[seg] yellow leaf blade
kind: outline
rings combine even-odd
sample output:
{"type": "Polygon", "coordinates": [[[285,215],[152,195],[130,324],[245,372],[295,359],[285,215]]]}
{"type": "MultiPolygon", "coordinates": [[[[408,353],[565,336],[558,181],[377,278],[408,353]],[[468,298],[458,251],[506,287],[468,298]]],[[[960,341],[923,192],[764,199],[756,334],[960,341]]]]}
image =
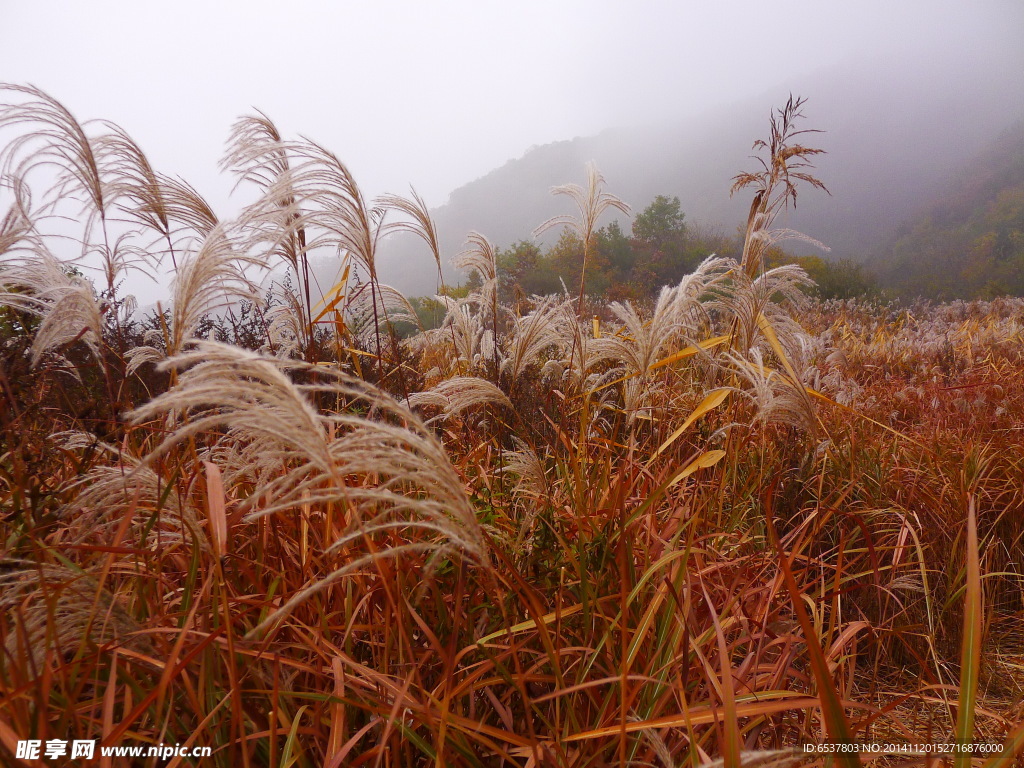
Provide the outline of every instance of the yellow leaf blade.
{"type": "Polygon", "coordinates": [[[727,451],[716,449],[704,453],[689,464],[689,465],[673,478],[668,487],[671,487],[700,469],[712,467],[725,457],[727,451]]]}
{"type": "Polygon", "coordinates": [[[694,410],[679,428],[672,433],[659,447],[653,454],[651,461],[660,455],[673,443],[698,419],[705,414],[721,405],[727,398],[732,390],[725,388],[712,390],[694,410]]]}

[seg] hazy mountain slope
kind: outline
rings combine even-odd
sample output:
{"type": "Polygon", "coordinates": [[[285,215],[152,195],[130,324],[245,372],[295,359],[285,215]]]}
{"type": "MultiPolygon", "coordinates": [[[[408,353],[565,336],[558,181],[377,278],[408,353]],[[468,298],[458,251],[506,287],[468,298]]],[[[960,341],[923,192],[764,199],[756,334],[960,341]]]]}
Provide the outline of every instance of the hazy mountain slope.
{"type": "Polygon", "coordinates": [[[869,265],[892,289],[905,294],[922,294],[938,298],[985,298],[1007,293],[1024,294],[1024,123],[1019,123],[974,158],[946,178],[937,197],[925,208],[896,231],[869,261],[869,265]]]}
{"type": "MultiPolygon", "coordinates": [[[[1024,85],[1014,75],[1017,62],[992,61],[984,88],[977,88],[976,77],[954,67],[930,68],[926,62],[888,62],[866,72],[828,71],[783,83],[772,93],[708,113],[694,105],[692,117],[674,124],[614,129],[598,135],[531,148],[521,157],[458,189],[434,213],[446,257],[456,254],[469,231],[479,230],[501,248],[528,236],[535,226],[554,214],[570,212],[568,199],[550,196],[550,186],[583,180],[585,162],[595,160],[607,179],[608,189],[641,211],[657,194],[678,195],[689,220],[731,231],[742,222],[749,202],[746,195],[730,200],[728,191],[735,173],[752,167],[751,143],[767,134],[769,110],[784,103],[789,92],[808,97],[805,126],[825,132],[807,136],[807,143],[829,151],[817,164],[817,174],[833,193],[831,197],[808,190],[786,223],[828,244],[836,255],[861,259],[937,192],[942,180],[1024,113],[1024,85]]],[[[407,237],[394,237],[382,249],[382,276],[411,295],[434,290],[437,272],[422,246],[407,237]]]]}

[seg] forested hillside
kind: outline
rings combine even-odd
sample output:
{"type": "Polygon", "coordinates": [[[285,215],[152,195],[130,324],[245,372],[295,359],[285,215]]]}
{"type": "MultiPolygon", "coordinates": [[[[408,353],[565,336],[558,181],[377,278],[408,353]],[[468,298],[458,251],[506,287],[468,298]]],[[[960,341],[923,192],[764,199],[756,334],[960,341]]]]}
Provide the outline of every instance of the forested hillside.
{"type": "Polygon", "coordinates": [[[1007,294],[1024,295],[1024,123],[1020,123],[1005,133],[983,153],[951,175],[936,199],[918,215],[899,228],[872,260],[870,265],[893,290],[903,294],[919,294],[935,298],[989,298],[1007,294]]]}

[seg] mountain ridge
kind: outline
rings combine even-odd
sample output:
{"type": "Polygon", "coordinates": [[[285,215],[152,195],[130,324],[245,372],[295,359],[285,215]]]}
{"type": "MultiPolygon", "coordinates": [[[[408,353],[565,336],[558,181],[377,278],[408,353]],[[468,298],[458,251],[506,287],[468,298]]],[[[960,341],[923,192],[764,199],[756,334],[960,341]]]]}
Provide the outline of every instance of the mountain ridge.
{"type": "MultiPolygon", "coordinates": [[[[1011,76],[1013,65],[1004,62],[991,69],[988,87],[980,90],[967,74],[953,67],[938,71],[922,66],[888,71],[888,80],[876,73],[830,70],[782,84],[779,90],[669,123],[611,128],[593,136],[568,139],[537,146],[452,192],[445,204],[432,210],[446,260],[459,251],[468,231],[479,231],[500,248],[529,237],[536,226],[552,216],[570,212],[567,202],[550,195],[551,186],[582,180],[586,161],[594,160],[606,179],[606,189],[631,204],[635,215],[659,194],[679,197],[688,221],[729,232],[742,224],[749,202],[745,195],[729,196],[732,176],[753,166],[751,144],[767,134],[769,114],[790,93],[808,96],[802,128],[822,132],[805,135],[807,144],[825,149],[813,173],[829,187],[832,196],[805,189],[783,223],[829,245],[834,256],[863,261],[893,230],[919,210],[953,169],[970,159],[1007,126],[1024,117],[1024,86],[1011,76]]],[[[436,286],[436,267],[418,242],[397,237],[383,244],[380,270],[384,280],[409,294],[432,293],[436,286]]],[[[452,280],[456,273],[446,266],[446,280],[452,280]]]]}

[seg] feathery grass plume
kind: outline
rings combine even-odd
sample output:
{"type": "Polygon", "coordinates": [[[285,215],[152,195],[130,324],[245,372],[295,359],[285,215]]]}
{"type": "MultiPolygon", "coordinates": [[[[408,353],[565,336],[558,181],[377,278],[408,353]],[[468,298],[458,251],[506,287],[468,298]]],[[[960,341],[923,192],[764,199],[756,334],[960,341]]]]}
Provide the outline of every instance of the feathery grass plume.
{"type": "Polygon", "coordinates": [[[0,187],[10,186],[15,198],[0,221],[0,259],[23,246],[32,235],[33,225],[29,192],[23,183],[19,179],[5,180],[0,183],[0,187]]]}
{"type": "Polygon", "coordinates": [[[300,342],[312,354],[312,297],[309,253],[312,247],[293,180],[290,153],[292,145],[284,141],[277,127],[269,117],[261,112],[238,119],[232,128],[227,152],[220,165],[238,176],[237,186],[246,183],[255,184],[261,196],[244,210],[240,218],[241,229],[249,234],[248,247],[260,250],[268,268],[272,268],[272,259],[281,258],[294,275],[298,285],[299,297],[293,301],[287,301],[286,305],[297,308],[301,313],[293,325],[301,329],[300,342]]]}
{"type": "Polygon", "coordinates": [[[266,324],[266,341],[260,348],[261,352],[274,354],[283,358],[301,356],[307,335],[307,328],[304,322],[305,312],[301,297],[292,290],[282,290],[279,284],[275,283],[267,294],[270,300],[276,299],[281,303],[277,303],[265,310],[263,318],[266,324]]]}
{"type": "Polygon", "coordinates": [[[160,175],[159,180],[162,187],[162,192],[169,219],[177,222],[200,238],[206,238],[220,221],[218,216],[206,199],[193,187],[184,180],[160,175]]]}
{"type": "Polygon", "coordinates": [[[37,673],[42,673],[43,665],[49,651],[55,651],[57,660],[71,657],[81,652],[82,646],[124,645],[143,652],[151,652],[149,638],[142,634],[140,625],[110,592],[101,588],[94,575],[69,566],[7,559],[0,573],[0,611],[8,625],[4,653],[18,664],[28,662],[37,673]]]}
{"type": "Polygon", "coordinates": [[[729,275],[731,281],[720,290],[716,290],[716,308],[731,321],[733,349],[744,351],[758,345],[765,353],[770,351],[761,323],[763,317],[769,322],[787,354],[795,354],[800,349],[805,333],[793,317],[809,300],[803,289],[813,286],[813,281],[799,265],[788,264],[764,271],[751,279],[737,264],[729,275]]]}
{"type": "Polygon", "coordinates": [[[534,449],[525,442],[518,438],[514,438],[515,450],[506,453],[506,462],[501,471],[507,473],[516,475],[520,481],[513,489],[514,492],[536,500],[543,498],[550,490],[545,466],[543,461],[534,449]]]}
{"type": "Polygon", "coordinates": [[[796,382],[788,375],[772,369],[765,364],[761,350],[755,347],[750,350],[746,356],[730,353],[726,355],[731,370],[735,370],[747,383],[750,388],[738,390],[750,398],[757,408],[756,421],[787,424],[814,434],[817,426],[816,410],[801,382],[796,382]]]}
{"type": "Polygon", "coordinates": [[[482,284],[479,290],[481,295],[489,300],[496,285],[497,273],[496,254],[493,246],[487,238],[476,231],[468,233],[466,247],[453,260],[453,265],[460,269],[466,269],[471,270],[477,274],[482,284]]]}
{"type": "Polygon", "coordinates": [[[583,317],[586,268],[593,245],[593,240],[599,218],[609,209],[614,208],[625,214],[630,213],[630,207],[617,197],[603,190],[604,178],[598,170],[595,163],[592,161],[587,164],[587,185],[585,189],[574,183],[557,186],[551,189],[552,194],[569,196],[577,206],[580,216],[562,215],[553,217],[540,224],[533,232],[534,238],[556,226],[567,226],[578,234],[583,242],[584,251],[578,302],[579,316],[583,317]]]}
{"type": "Polygon", "coordinates": [[[758,140],[753,143],[753,150],[766,150],[767,158],[760,155],[754,156],[761,167],[761,171],[741,173],[734,177],[730,195],[741,189],[753,187],[755,191],[748,218],[741,262],[744,273],[752,279],[763,269],[763,257],[768,247],[779,240],[794,237],[811,239],[789,230],[771,231],[772,224],[779,213],[791,204],[795,207],[797,199],[797,182],[803,182],[829,193],[824,184],[805,170],[814,166],[807,159],[825,152],[821,149],[807,147],[795,142],[801,136],[822,131],[814,129],[796,129],[796,122],[804,117],[802,108],[807,99],[795,98],[791,94],[785,106],[774,111],[770,117],[770,135],[768,141],[758,140]]]}
{"type": "Polygon", "coordinates": [[[557,348],[561,340],[559,326],[563,319],[564,312],[555,297],[547,297],[542,299],[530,313],[515,320],[508,335],[508,352],[500,367],[500,375],[507,376],[513,387],[524,374],[530,364],[546,362],[542,359],[546,351],[557,348]]]}
{"type": "Polygon", "coordinates": [[[440,383],[429,390],[411,394],[408,399],[409,407],[416,409],[431,408],[441,409],[436,419],[445,420],[467,409],[486,404],[493,404],[513,410],[513,406],[504,392],[488,380],[471,376],[457,376],[440,383]]]}
{"type": "Polygon", "coordinates": [[[40,321],[31,350],[33,366],[38,365],[44,356],[78,340],[82,340],[100,364],[104,364],[101,348],[106,304],[96,294],[91,284],[53,255],[34,229],[29,190],[19,177],[9,181],[14,195],[14,202],[0,222],[0,307],[6,307],[38,317],[40,321]]]}
{"type": "Polygon", "coordinates": [[[428,247],[437,267],[439,289],[444,286],[441,253],[435,223],[424,200],[412,187],[410,199],[391,194],[380,196],[376,204],[386,210],[395,210],[409,217],[409,221],[397,220],[384,225],[384,232],[392,231],[402,231],[411,233],[421,238],[428,247]]]}
{"type": "Polygon", "coordinates": [[[639,410],[650,406],[652,380],[649,375],[652,367],[671,352],[695,343],[706,337],[711,329],[710,311],[719,305],[713,298],[735,265],[731,260],[711,256],[692,273],[683,278],[678,285],[662,287],[649,320],[645,320],[630,302],[614,302],[608,307],[621,324],[618,329],[590,342],[596,361],[614,361],[630,378],[626,381],[624,407],[632,418],[639,410]]]}
{"type": "Polygon", "coordinates": [[[294,188],[297,204],[308,208],[298,220],[316,227],[321,233],[308,246],[329,245],[340,251],[348,251],[367,273],[372,283],[378,283],[376,250],[384,214],[383,209],[367,205],[358,185],[345,164],[326,148],[308,140],[290,146],[290,152],[296,161],[290,173],[283,176],[277,184],[268,189],[268,195],[273,201],[294,188]]]}
{"type": "Polygon", "coordinates": [[[385,327],[385,323],[408,323],[422,330],[418,316],[406,297],[400,291],[386,284],[377,284],[376,305],[374,301],[374,294],[370,284],[365,283],[349,290],[344,313],[346,326],[361,346],[368,347],[377,334],[385,327]],[[374,311],[375,305],[379,311],[374,311]]]}
{"type": "Polygon", "coordinates": [[[202,518],[173,488],[168,488],[166,480],[150,467],[141,465],[138,460],[121,454],[121,466],[97,467],[85,475],[73,486],[81,489],[72,502],[62,507],[59,514],[63,520],[74,521],[76,530],[81,531],[79,543],[97,537],[102,541],[105,534],[113,532],[128,514],[132,515],[132,540],[137,547],[144,544],[153,550],[174,544],[192,541],[204,550],[209,550],[209,540],[202,526],[202,518]]]}
{"type": "Polygon", "coordinates": [[[190,349],[164,361],[160,368],[182,370],[177,385],[131,413],[131,420],[138,424],[166,413],[170,425],[183,422],[147,457],[149,461],[165,453],[176,444],[205,430],[223,429],[236,438],[255,443],[265,450],[265,461],[285,467],[297,455],[323,473],[331,473],[332,463],[326,441],[326,433],[317,410],[272,359],[216,342],[196,341],[190,349]]]}
{"type": "Polygon", "coordinates": [[[86,124],[79,123],[64,105],[34,86],[0,83],[0,91],[27,97],[27,101],[0,104],[0,130],[11,128],[27,128],[23,134],[9,141],[0,155],[0,167],[4,176],[26,180],[38,170],[48,169],[56,173],[56,179],[43,200],[48,208],[68,196],[87,204],[82,212],[86,217],[86,239],[95,220],[105,218],[108,205],[104,176],[107,162],[86,133],[86,124]]]}
{"type": "Polygon", "coordinates": [[[729,273],[733,280],[720,292],[715,306],[729,320],[731,352],[725,355],[726,367],[734,369],[753,387],[753,398],[759,405],[759,420],[778,420],[807,430],[813,435],[817,431],[816,405],[807,389],[808,380],[815,377],[816,371],[811,364],[812,341],[792,315],[801,307],[806,306],[809,297],[801,289],[814,284],[804,270],[796,265],[784,265],[760,273],[754,279],[738,267],[729,273]],[[771,371],[765,364],[769,355],[776,358],[780,371],[771,371]]]}
{"type": "Polygon", "coordinates": [[[0,221],[0,305],[19,311],[37,314],[45,312],[45,302],[34,294],[42,286],[31,270],[35,252],[41,245],[35,235],[29,190],[20,179],[3,180],[3,186],[9,186],[14,194],[14,200],[0,221]],[[24,272],[21,276],[17,276],[18,271],[24,272]]]}
{"type": "Polygon", "coordinates": [[[600,349],[594,347],[589,325],[585,326],[580,321],[572,300],[567,297],[558,306],[561,313],[561,320],[555,326],[561,339],[561,343],[557,360],[550,361],[545,366],[549,371],[557,374],[569,387],[582,388],[593,366],[602,360],[595,354],[600,349]]]}
{"type": "Polygon", "coordinates": [[[183,181],[166,176],[155,171],[141,148],[124,130],[113,124],[107,123],[108,133],[96,138],[96,144],[110,161],[106,182],[109,199],[116,201],[118,209],[131,220],[157,233],[167,244],[166,253],[170,258],[174,269],[178,268],[175,239],[183,229],[204,240],[218,223],[218,218],[210,206],[195,189],[183,181]]]}
{"type": "Polygon", "coordinates": [[[505,476],[512,475],[517,481],[511,485],[512,494],[520,506],[521,517],[517,537],[517,541],[520,546],[525,544],[530,537],[538,515],[551,494],[551,487],[544,462],[535,450],[524,441],[518,438],[513,438],[515,449],[504,454],[504,464],[499,470],[505,476]]]}
{"type": "Polygon", "coordinates": [[[203,317],[218,310],[227,309],[236,301],[255,300],[256,287],[244,276],[245,266],[259,266],[260,262],[252,256],[240,254],[222,224],[218,224],[213,227],[196,252],[184,256],[173,280],[173,298],[170,326],[167,330],[166,349],[162,351],[152,346],[136,347],[128,352],[128,371],[134,370],[146,362],[155,362],[163,358],[178,354],[193,337],[203,317]]]}
{"type": "Polygon", "coordinates": [[[497,296],[497,269],[495,249],[488,239],[479,233],[474,231],[467,236],[467,247],[453,259],[453,265],[460,269],[468,269],[476,273],[482,283],[479,289],[473,292],[472,297],[478,301],[481,316],[485,309],[489,315],[490,327],[481,338],[487,349],[483,350],[485,357],[489,357],[492,365],[491,375],[497,377],[499,368],[498,336],[500,331],[499,326],[499,308],[497,296]]]}
{"type": "Polygon", "coordinates": [[[32,345],[32,365],[37,366],[46,354],[78,340],[83,341],[100,364],[105,364],[101,350],[105,312],[108,305],[97,296],[91,283],[81,276],[74,274],[48,250],[38,238],[33,238],[27,242],[31,249],[27,254],[16,257],[7,256],[0,271],[0,305],[37,316],[41,320],[32,345]]]}
{"type": "Polygon", "coordinates": [[[66,490],[75,493],[74,499],[58,508],[58,518],[69,524],[74,543],[79,544],[93,538],[103,542],[110,540],[105,537],[123,523],[126,516],[132,516],[132,540],[138,547],[147,544],[153,550],[172,544],[194,540],[202,550],[209,550],[209,543],[201,525],[201,518],[187,501],[155,471],[125,449],[96,440],[94,435],[74,431],[52,435],[52,441],[67,451],[98,450],[118,463],[111,465],[97,466],[69,484],[66,490]]]}
{"type": "Polygon", "coordinates": [[[440,443],[413,413],[373,386],[335,370],[271,359],[226,345],[205,341],[161,365],[180,370],[178,385],[132,413],[135,424],[163,416],[171,423],[171,432],[146,460],[161,456],[186,439],[210,432],[221,434],[216,444],[237,443],[245,445],[245,456],[277,474],[238,503],[249,519],[295,510],[303,505],[340,506],[349,525],[330,549],[348,556],[346,563],[295,594],[254,632],[268,627],[317,592],[357,570],[369,567],[379,558],[398,557],[410,552],[430,552],[433,559],[460,553],[479,563],[486,559],[485,540],[459,478],[440,443]],[[293,384],[285,370],[317,374],[318,384],[293,384]],[[310,398],[335,400],[342,410],[320,414],[310,398]],[[371,552],[361,551],[368,537],[381,540],[371,552]],[[368,409],[373,418],[357,413],[368,409]]]}
{"type": "MultiPolygon", "coordinates": [[[[60,102],[33,86],[0,84],[0,92],[9,92],[24,97],[26,101],[0,104],[0,129],[25,129],[24,133],[10,141],[0,154],[0,174],[28,181],[39,172],[52,175],[55,179],[43,199],[43,210],[51,211],[67,199],[82,202],[84,230],[81,239],[84,254],[98,250],[106,283],[105,296],[116,308],[116,288],[123,274],[132,268],[147,272],[149,267],[148,253],[123,249],[120,242],[112,242],[108,229],[108,210],[112,202],[107,180],[112,170],[112,162],[101,140],[92,138],[87,133],[87,124],[80,123],[60,102]],[[93,227],[99,222],[102,242],[93,244],[93,227]]],[[[114,318],[120,337],[121,313],[116,311],[114,318]]]]}
{"type": "Polygon", "coordinates": [[[32,345],[32,363],[37,366],[47,352],[61,348],[80,339],[87,345],[95,358],[105,366],[101,350],[105,312],[109,305],[96,295],[91,283],[81,277],[67,275],[56,260],[39,259],[42,268],[35,274],[48,280],[48,287],[36,296],[46,298],[46,308],[32,345]]]}
{"type": "MultiPolygon", "coordinates": [[[[251,246],[266,250],[267,255],[278,254],[296,271],[305,307],[304,323],[308,326],[312,316],[311,285],[309,254],[319,248],[347,255],[368,274],[375,316],[375,326],[381,327],[380,313],[387,320],[386,308],[380,305],[376,253],[385,212],[383,208],[369,206],[347,167],[332,152],[310,140],[284,142],[269,119],[249,117],[238,122],[233,130],[231,146],[223,164],[240,174],[240,180],[254,182],[263,189],[263,196],[243,212],[240,221],[252,233],[251,246]]],[[[374,337],[379,362],[381,354],[380,332],[374,337]]]]}
{"type": "Polygon", "coordinates": [[[439,294],[434,298],[446,307],[446,313],[440,327],[426,331],[413,339],[412,347],[428,354],[430,358],[442,364],[445,376],[465,374],[484,367],[489,353],[493,352],[493,336],[482,320],[478,294],[458,300],[439,294]]]}

